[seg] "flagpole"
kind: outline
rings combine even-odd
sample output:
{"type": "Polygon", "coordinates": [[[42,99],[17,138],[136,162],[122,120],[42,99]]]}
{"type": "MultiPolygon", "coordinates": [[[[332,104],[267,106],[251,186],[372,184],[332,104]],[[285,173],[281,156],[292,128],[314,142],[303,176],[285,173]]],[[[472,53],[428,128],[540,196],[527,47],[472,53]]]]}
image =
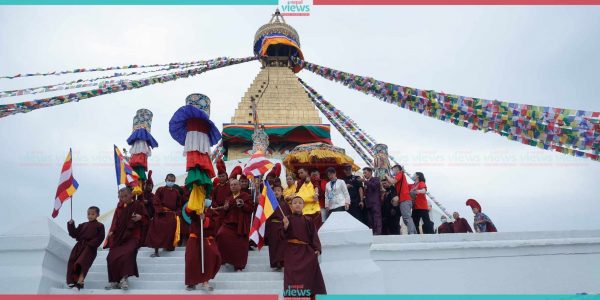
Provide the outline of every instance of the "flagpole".
{"type": "Polygon", "coordinates": [[[73,195],[71,195],[70,204],[71,215],[70,219],[72,220],[73,219],[72,215],[73,217],[72,213],[73,215],[73,195]]]}
{"type": "Polygon", "coordinates": [[[205,273],[205,269],[204,250],[204,229],[203,231],[204,225],[204,219],[206,216],[206,214],[204,214],[204,218],[202,218],[201,223],[201,263],[201,270],[203,275],[205,273]]]}
{"type": "Polygon", "coordinates": [[[278,205],[278,207],[283,216],[283,217],[287,217],[281,208],[281,205],[278,205]]]}
{"type": "MultiPolygon", "coordinates": [[[[253,194],[253,205],[256,205],[256,183],[253,177],[253,187],[254,185],[253,194]]],[[[255,210],[254,210],[251,216],[251,219],[250,230],[252,230],[252,227],[255,214],[255,210]]]]}

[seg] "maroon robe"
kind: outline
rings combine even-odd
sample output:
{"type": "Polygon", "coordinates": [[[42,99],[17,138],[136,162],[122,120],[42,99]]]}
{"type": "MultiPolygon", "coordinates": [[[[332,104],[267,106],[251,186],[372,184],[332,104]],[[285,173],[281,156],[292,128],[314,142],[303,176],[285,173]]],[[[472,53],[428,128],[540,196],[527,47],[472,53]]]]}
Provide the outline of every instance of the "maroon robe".
{"type": "Polygon", "coordinates": [[[190,235],[187,241],[185,256],[185,285],[196,285],[214,279],[222,264],[221,257],[215,238],[215,230],[216,226],[214,219],[217,215],[216,211],[207,208],[204,220],[204,273],[202,273],[201,250],[200,240],[201,236],[200,228],[202,222],[197,214],[193,212],[189,214],[192,221],[190,228],[190,235]]]}
{"type": "Polygon", "coordinates": [[[105,229],[103,224],[95,220],[94,221],[82,223],[76,229],[74,223],[67,223],[67,227],[69,235],[77,240],[77,242],[73,248],[70,255],[67,266],[67,284],[75,284],[78,280],[81,273],[85,278],[97,254],[97,249],[102,243],[105,237],[105,229]]]}
{"type": "Polygon", "coordinates": [[[147,219],[144,223],[142,227],[141,237],[140,244],[142,246],[146,244],[145,240],[146,240],[148,234],[150,221],[153,217],[154,213],[153,200],[154,194],[151,192],[147,192],[145,191],[138,199],[143,204],[147,214],[147,219]]]}
{"type": "Polygon", "coordinates": [[[282,228],[281,233],[287,242],[284,258],[285,265],[284,272],[284,291],[291,286],[301,289],[309,289],[311,298],[318,294],[326,294],[326,288],[318,261],[318,257],[315,251],[321,251],[321,246],[317,231],[312,222],[306,216],[293,214],[288,216],[289,222],[287,230],[282,228]]]}
{"type": "Polygon", "coordinates": [[[448,222],[444,223],[442,223],[438,228],[438,234],[453,233],[454,233],[453,224],[454,223],[448,222]]]}
{"type": "MultiPolygon", "coordinates": [[[[190,231],[190,225],[185,222],[182,217],[180,212],[179,217],[180,215],[180,240],[179,245],[184,247],[188,239],[190,231]]],[[[189,201],[189,197],[191,193],[191,191],[184,187],[182,188],[183,192],[183,198],[182,207],[179,211],[183,210],[183,206],[189,201]]]]}
{"type": "Polygon", "coordinates": [[[254,207],[251,196],[245,193],[240,193],[238,198],[243,200],[243,205],[238,207],[232,195],[225,200],[229,202],[229,208],[223,212],[222,223],[217,233],[216,238],[219,250],[221,254],[223,264],[228,263],[234,266],[235,270],[240,270],[244,269],[247,263],[249,244],[249,235],[251,215],[254,207]]]}
{"type": "Polygon", "coordinates": [[[283,227],[282,219],[283,219],[282,209],[286,216],[291,215],[291,209],[285,200],[282,198],[278,200],[281,211],[278,207],[267,221],[265,231],[265,244],[267,244],[269,249],[270,268],[280,268],[284,266],[284,255],[287,242],[280,233],[283,227]]]}
{"type": "Polygon", "coordinates": [[[453,222],[453,232],[456,233],[460,233],[473,232],[468,222],[463,218],[459,218],[453,222]]]}
{"type": "MultiPolygon", "coordinates": [[[[215,185],[211,194],[211,198],[212,202],[211,206],[216,207],[223,206],[226,199],[232,195],[229,183],[227,180],[224,184],[219,183],[215,185]]],[[[221,215],[217,215],[214,220],[216,224],[215,223],[216,233],[221,225],[223,216],[221,215]]]]}
{"type": "Polygon", "coordinates": [[[170,251],[174,250],[175,246],[173,243],[175,239],[175,235],[177,224],[176,217],[181,214],[182,202],[182,196],[179,190],[174,187],[160,187],[156,192],[153,202],[155,211],[155,215],[151,222],[148,234],[146,238],[146,246],[153,248],[163,248],[170,251]]]}
{"type": "Polygon", "coordinates": [[[136,259],[138,247],[141,237],[141,230],[143,223],[143,216],[141,221],[134,222],[131,218],[134,213],[144,216],[146,213],[142,203],[138,201],[134,201],[129,205],[118,207],[117,208],[113,217],[113,226],[111,226],[112,235],[109,236],[107,245],[110,249],[107,258],[108,278],[110,282],[118,282],[124,277],[134,276],[139,277],[138,272],[136,259]]]}

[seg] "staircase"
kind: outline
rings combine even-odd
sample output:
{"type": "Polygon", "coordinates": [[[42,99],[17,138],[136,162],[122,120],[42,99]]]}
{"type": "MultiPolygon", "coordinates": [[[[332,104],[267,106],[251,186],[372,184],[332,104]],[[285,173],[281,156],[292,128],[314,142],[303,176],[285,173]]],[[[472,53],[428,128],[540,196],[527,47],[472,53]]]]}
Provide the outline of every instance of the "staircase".
{"type": "Polygon", "coordinates": [[[50,294],[274,294],[281,295],[283,288],[283,272],[272,271],[269,265],[268,248],[264,247],[261,251],[249,251],[248,263],[243,272],[235,272],[232,266],[224,265],[214,279],[209,282],[215,289],[210,292],[200,289],[192,291],[186,291],[184,282],[185,254],[185,248],[179,246],[174,252],[160,252],[160,257],[153,258],[149,256],[155,251],[148,248],[141,248],[136,256],[140,278],[129,277],[129,290],[105,290],[104,288],[108,283],[106,259],[108,251],[98,251],[98,255],[85,280],[85,288],[81,290],[64,288],[52,288],[50,294]]]}

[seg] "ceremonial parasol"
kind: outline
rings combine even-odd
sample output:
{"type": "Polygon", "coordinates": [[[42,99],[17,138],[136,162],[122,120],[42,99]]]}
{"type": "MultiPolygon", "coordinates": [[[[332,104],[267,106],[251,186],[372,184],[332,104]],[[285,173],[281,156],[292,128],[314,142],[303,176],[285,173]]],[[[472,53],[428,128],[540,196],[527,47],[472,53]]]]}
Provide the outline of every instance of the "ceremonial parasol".
{"type": "Polygon", "coordinates": [[[344,165],[351,165],[353,171],[358,171],[360,168],[356,165],[351,157],[345,154],[345,150],[343,149],[329,144],[318,142],[319,143],[302,144],[297,146],[292,150],[290,152],[283,161],[284,166],[290,171],[295,172],[300,168],[314,169],[318,169],[320,173],[325,173],[326,169],[333,166],[341,175],[342,173],[344,165]]]}

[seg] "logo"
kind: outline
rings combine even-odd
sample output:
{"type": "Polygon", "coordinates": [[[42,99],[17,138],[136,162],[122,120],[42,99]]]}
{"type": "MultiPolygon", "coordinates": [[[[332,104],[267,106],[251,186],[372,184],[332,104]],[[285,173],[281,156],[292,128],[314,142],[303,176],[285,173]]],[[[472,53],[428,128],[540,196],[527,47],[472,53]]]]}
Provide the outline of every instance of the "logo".
{"type": "Polygon", "coordinates": [[[284,299],[302,300],[303,299],[311,299],[312,294],[310,289],[304,288],[304,285],[299,284],[301,285],[290,285],[285,289],[284,290],[283,295],[284,299]]]}
{"type": "Polygon", "coordinates": [[[310,16],[310,11],[312,7],[312,0],[279,0],[279,9],[282,16],[310,16]]]}

